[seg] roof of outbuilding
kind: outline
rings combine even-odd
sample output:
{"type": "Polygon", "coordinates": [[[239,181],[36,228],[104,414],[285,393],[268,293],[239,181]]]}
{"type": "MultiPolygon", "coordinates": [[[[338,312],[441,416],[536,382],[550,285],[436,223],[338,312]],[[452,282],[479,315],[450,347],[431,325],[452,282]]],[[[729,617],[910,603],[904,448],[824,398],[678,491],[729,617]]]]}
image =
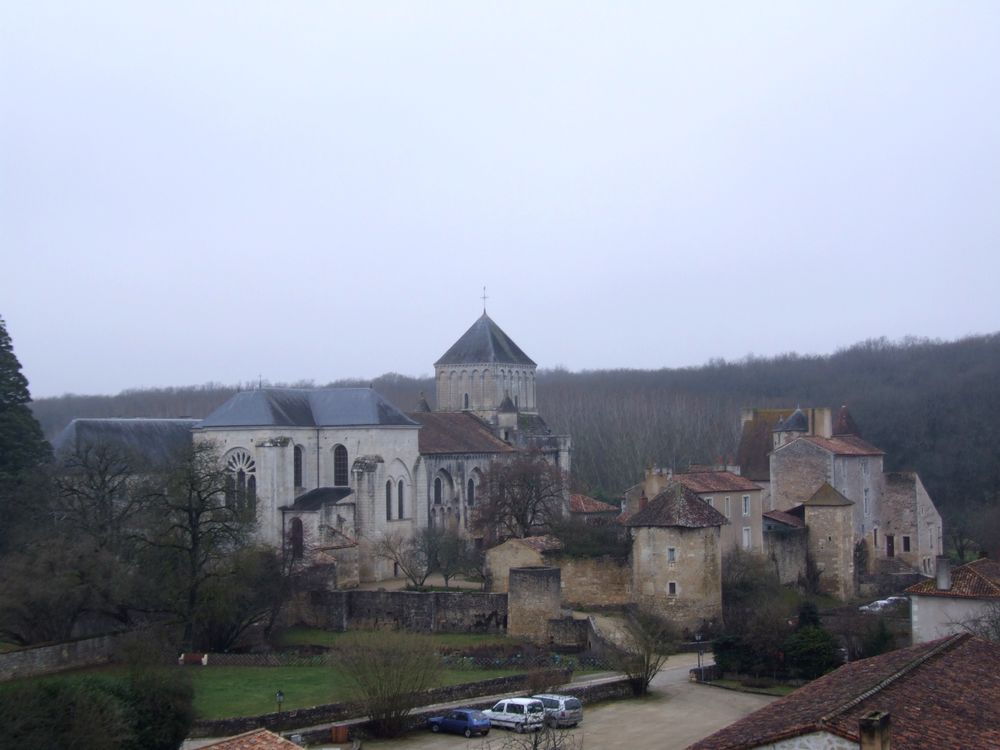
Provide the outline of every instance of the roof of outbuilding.
{"type": "Polygon", "coordinates": [[[951,574],[951,588],[947,590],[938,590],[935,579],[926,579],[915,584],[906,589],[906,593],[913,595],[985,599],[1000,599],[1000,563],[989,559],[983,558],[955,568],[951,574]]]}
{"type": "Polygon", "coordinates": [[[530,359],[484,311],[482,316],[461,336],[434,365],[499,363],[535,366],[535,362],[530,359]]]}
{"type": "Polygon", "coordinates": [[[136,468],[161,468],[170,464],[179,452],[191,445],[192,431],[200,422],[196,419],[106,418],[79,418],[73,420],[57,437],[53,443],[56,458],[65,458],[74,452],[89,446],[94,447],[104,445],[120,451],[131,461],[138,462],[136,468]]]}
{"type": "Polygon", "coordinates": [[[805,528],[805,522],[797,516],[787,512],[779,510],[763,511],[762,516],[771,520],[796,528],[805,528]]]}
{"type": "MultiPolygon", "coordinates": [[[[826,438],[814,436],[806,436],[798,439],[806,440],[827,450],[836,455],[855,456],[873,456],[884,455],[884,452],[856,435],[844,435],[830,438],[826,438]]],[[[785,445],[793,445],[794,441],[785,445]]]]}
{"type": "Polygon", "coordinates": [[[724,525],[729,523],[726,517],[684,485],[672,483],[655,497],[643,508],[631,515],[624,523],[630,527],[670,527],[701,528],[724,525]]]}
{"type": "Polygon", "coordinates": [[[281,510],[298,511],[316,511],[329,504],[334,504],[351,495],[354,491],[348,487],[320,487],[308,491],[297,497],[291,505],[282,507],[281,510]]]}
{"type": "Polygon", "coordinates": [[[726,471],[708,471],[704,472],[691,472],[674,474],[673,480],[682,484],[697,493],[722,492],[737,492],[760,491],[760,487],[745,477],[726,471]]]}
{"type": "Polygon", "coordinates": [[[809,499],[802,503],[802,505],[811,506],[845,506],[855,504],[851,500],[847,498],[833,487],[828,482],[824,482],[809,499]]]}
{"type": "Polygon", "coordinates": [[[859,718],[876,709],[890,713],[892,750],[910,750],[961,746],[965,750],[993,750],[1000,746],[1000,725],[997,721],[997,706],[1000,702],[1000,645],[962,633],[845,665],[690,746],[689,750],[739,750],[769,746],[786,739],[823,731],[859,743],[859,718]]]}
{"type": "Polygon", "coordinates": [[[200,423],[199,428],[228,427],[258,427],[391,426],[414,427],[418,425],[372,388],[349,388],[300,389],[290,388],[269,388],[237,393],[214,411],[200,423]]]}
{"type": "Polygon", "coordinates": [[[265,729],[260,728],[204,746],[205,750],[301,750],[301,747],[265,729]]]}
{"type": "Polygon", "coordinates": [[[485,423],[473,414],[466,412],[417,412],[409,414],[411,418],[422,426],[418,434],[418,449],[421,454],[494,453],[510,453],[516,450],[508,444],[496,437],[485,423]]]}
{"type": "Polygon", "coordinates": [[[570,494],[570,500],[569,509],[571,513],[580,513],[584,514],[593,513],[620,513],[619,508],[582,494],[570,494]]]}

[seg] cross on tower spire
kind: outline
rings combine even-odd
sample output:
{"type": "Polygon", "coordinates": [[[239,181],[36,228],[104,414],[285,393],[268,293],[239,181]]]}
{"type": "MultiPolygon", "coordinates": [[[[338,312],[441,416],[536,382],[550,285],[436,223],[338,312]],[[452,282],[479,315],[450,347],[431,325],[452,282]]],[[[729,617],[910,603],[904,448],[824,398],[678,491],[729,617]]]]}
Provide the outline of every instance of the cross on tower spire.
{"type": "Polygon", "coordinates": [[[486,287],[484,284],[483,289],[483,293],[482,297],[483,303],[483,309],[484,315],[486,312],[486,301],[488,298],[486,292],[486,287]]]}

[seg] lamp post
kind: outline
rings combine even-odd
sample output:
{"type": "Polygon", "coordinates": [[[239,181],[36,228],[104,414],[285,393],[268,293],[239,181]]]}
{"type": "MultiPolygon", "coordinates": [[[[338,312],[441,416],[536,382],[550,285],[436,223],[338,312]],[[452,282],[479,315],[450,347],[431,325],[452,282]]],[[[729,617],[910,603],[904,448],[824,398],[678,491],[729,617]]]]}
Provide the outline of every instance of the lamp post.
{"type": "Polygon", "coordinates": [[[280,689],[275,692],[275,698],[277,706],[277,712],[280,713],[281,711],[282,704],[284,700],[284,694],[280,689]]]}
{"type": "Polygon", "coordinates": [[[703,659],[704,649],[702,643],[702,635],[700,632],[695,635],[695,639],[697,643],[698,650],[697,659],[697,663],[699,674],[699,682],[704,682],[703,665],[703,659]]]}

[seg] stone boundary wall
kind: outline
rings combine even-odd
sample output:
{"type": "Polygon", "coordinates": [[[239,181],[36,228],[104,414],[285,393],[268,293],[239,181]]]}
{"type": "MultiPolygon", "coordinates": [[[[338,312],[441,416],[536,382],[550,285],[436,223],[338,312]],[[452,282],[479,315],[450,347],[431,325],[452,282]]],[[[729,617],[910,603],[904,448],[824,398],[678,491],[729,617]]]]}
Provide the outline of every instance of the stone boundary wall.
{"type": "MultiPolygon", "coordinates": [[[[189,736],[193,738],[230,736],[263,727],[272,731],[287,730],[333,722],[341,722],[358,717],[359,711],[356,702],[344,702],[251,717],[238,717],[226,719],[195,721],[189,736]]],[[[538,678],[527,674],[519,674],[476,682],[438,688],[427,691],[424,698],[424,705],[443,703],[487,695],[522,692],[528,688],[529,680],[538,678]]],[[[572,677],[570,670],[552,670],[553,681],[566,682],[572,677]]]]}
{"type": "Polygon", "coordinates": [[[65,670],[99,665],[111,662],[117,655],[124,642],[131,634],[119,633],[54,644],[30,647],[0,654],[0,681],[5,681],[48,674],[65,670]]]}
{"type": "Polygon", "coordinates": [[[490,593],[475,591],[447,592],[370,591],[349,590],[330,592],[315,592],[309,601],[316,620],[311,625],[339,631],[358,629],[403,629],[416,632],[449,632],[504,633],[507,628],[508,603],[506,594],[490,593]]]}

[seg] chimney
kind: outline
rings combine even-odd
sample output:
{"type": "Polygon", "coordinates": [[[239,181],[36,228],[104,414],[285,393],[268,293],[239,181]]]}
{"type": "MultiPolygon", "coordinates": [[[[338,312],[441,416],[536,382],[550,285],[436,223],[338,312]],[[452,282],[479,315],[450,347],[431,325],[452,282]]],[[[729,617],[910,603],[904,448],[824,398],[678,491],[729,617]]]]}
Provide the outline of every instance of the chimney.
{"type": "Polygon", "coordinates": [[[891,737],[890,716],[889,712],[875,710],[863,716],[859,719],[860,750],[891,750],[891,737]]]}
{"type": "Polygon", "coordinates": [[[639,500],[639,508],[640,510],[646,507],[648,503],[648,499],[644,491],[639,500]]]}
{"type": "Polygon", "coordinates": [[[946,555],[941,555],[936,557],[936,588],[940,591],[947,591],[951,589],[952,585],[952,581],[950,565],[950,560],[946,555]]]}

